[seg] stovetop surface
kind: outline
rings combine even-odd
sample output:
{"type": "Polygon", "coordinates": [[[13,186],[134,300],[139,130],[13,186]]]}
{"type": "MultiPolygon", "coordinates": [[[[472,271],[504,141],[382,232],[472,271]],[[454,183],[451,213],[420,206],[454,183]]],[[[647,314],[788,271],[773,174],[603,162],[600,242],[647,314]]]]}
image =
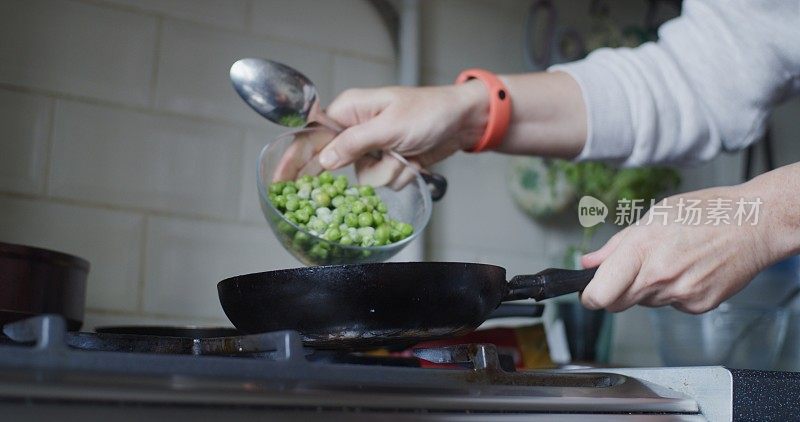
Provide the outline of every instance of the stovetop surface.
{"type": "Polygon", "coordinates": [[[613,372],[505,371],[494,345],[474,344],[415,350],[416,359],[450,365],[446,368],[423,368],[400,364],[377,365],[358,359],[351,361],[323,358],[325,354],[304,348],[299,335],[291,331],[232,337],[197,339],[136,336],[66,332],[63,319],[56,316],[41,316],[7,325],[3,331],[14,343],[0,344],[0,403],[41,403],[43,409],[68,403],[90,406],[124,406],[164,408],[255,409],[272,412],[340,413],[345,411],[400,414],[409,413],[464,414],[476,412],[495,415],[515,413],[533,414],[555,412],[566,414],[624,414],[673,415],[672,420],[691,420],[701,412],[698,402],[690,396],[654,383],[613,372]]]}

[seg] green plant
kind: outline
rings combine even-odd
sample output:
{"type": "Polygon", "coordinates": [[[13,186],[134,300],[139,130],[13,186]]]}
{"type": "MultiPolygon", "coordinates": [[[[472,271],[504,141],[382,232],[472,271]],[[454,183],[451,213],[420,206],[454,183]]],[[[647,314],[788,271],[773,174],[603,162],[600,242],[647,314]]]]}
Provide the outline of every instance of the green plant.
{"type": "MultiPolygon", "coordinates": [[[[680,176],[676,170],[667,167],[617,168],[598,162],[582,162],[578,163],[560,160],[552,160],[549,164],[549,177],[552,184],[560,172],[574,188],[578,198],[588,195],[596,198],[603,202],[609,209],[610,219],[616,211],[616,204],[623,199],[642,199],[645,207],[649,206],[651,199],[655,199],[664,193],[677,187],[680,183],[680,176]]],[[[594,234],[599,226],[585,228],[581,243],[568,248],[565,259],[571,260],[576,252],[585,252],[594,234]]]]}

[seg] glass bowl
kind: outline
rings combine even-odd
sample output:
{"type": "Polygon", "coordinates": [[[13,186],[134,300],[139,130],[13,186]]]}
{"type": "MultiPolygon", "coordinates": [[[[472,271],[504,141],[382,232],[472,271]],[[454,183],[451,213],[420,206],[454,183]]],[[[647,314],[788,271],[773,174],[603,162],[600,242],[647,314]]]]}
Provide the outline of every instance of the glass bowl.
{"type": "Polygon", "coordinates": [[[718,308],[701,315],[686,314],[669,307],[653,309],[651,314],[659,351],[662,360],[665,365],[671,366],[722,365],[734,368],[768,370],[773,369],[785,338],[788,316],[787,310],[774,307],[735,306],[724,302],[718,308]]]}
{"type": "Polygon", "coordinates": [[[323,169],[318,160],[318,153],[335,136],[334,132],[322,127],[313,127],[290,132],[279,136],[264,147],[260,153],[257,175],[257,185],[261,208],[269,225],[283,246],[295,257],[305,265],[353,264],[385,261],[393,256],[419,236],[430,220],[432,204],[430,191],[418,171],[388,154],[384,154],[381,158],[366,157],[353,164],[331,172],[335,175],[346,175],[351,183],[367,184],[372,186],[388,208],[389,217],[413,225],[414,231],[410,236],[397,242],[380,246],[365,247],[354,245],[345,245],[320,238],[285,218],[269,199],[268,188],[272,182],[293,180],[307,174],[317,176],[323,169]]]}

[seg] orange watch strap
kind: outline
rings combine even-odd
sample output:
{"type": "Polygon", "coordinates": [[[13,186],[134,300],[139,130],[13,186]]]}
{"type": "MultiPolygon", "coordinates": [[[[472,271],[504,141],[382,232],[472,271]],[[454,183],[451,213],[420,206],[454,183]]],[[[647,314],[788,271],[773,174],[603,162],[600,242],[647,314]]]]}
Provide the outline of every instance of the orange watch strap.
{"type": "Polygon", "coordinates": [[[511,115],[511,99],[507,89],[503,83],[494,73],[481,69],[474,68],[465,70],[459,74],[455,82],[456,84],[460,84],[472,79],[478,79],[483,83],[489,92],[489,115],[486,128],[480,139],[468,152],[478,152],[496,148],[501,144],[509,126],[511,115]]]}

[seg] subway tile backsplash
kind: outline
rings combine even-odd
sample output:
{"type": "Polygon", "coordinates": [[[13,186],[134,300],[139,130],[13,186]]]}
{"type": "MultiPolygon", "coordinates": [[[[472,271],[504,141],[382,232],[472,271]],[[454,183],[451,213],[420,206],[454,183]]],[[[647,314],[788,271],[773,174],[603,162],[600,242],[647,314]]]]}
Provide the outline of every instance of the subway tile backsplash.
{"type": "MultiPolygon", "coordinates": [[[[261,0],[0,0],[0,241],[50,248],[82,256],[91,262],[87,303],[87,328],[104,324],[163,323],[229,325],[218,303],[215,285],[222,278],[243,273],[301,265],[281,247],[269,229],[260,210],[255,187],[255,164],[261,147],[286,129],[265,121],[239,99],[228,80],[229,66],[240,57],[265,57],[292,64],[315,81],[325,104],[333,100],[333,95],[350,87],[396,84],[395,53],[387,30],[369,2],[358,0],[296,3],[261,0]]],[[[419,248],[398,259],[420,259],[419,248]]]]}
{"type": "Polygon", "coordinates": [[[132,312],[137,310],[140,290],[140,270],[144,223],[144,217],[135,213],[83,206],[60,204],[40,200],[20,199],[0,197],[0,241],[47,248],[78,256],[88,260],[91,265],[87,286],[87,308],[132,312]]]}
{"type": "Polygon", "coordinates": [[[243,102],[232,88],[228,75],[230,67],[235,60],[246,57],[262,57],[277,60],[299,69],[317,84],[324,98],[329,98],[331,54],[321,50],[300,47],[282,42],[267,40],[228,31],[206,28],[180,21],[166,20],[164,24],[156,88],[156,107],[161,110],[198,115],[205,117],[224,119],[261,128],[269,124],[243,102]]]}
{"type": "Polygon", "coordinates": [[[248,21],[247,13],[249,0],[105,0],[109,2],[126,6],[133,10],[138,10],[161,14],[206,24],[237,30],[245,28],[248,21]]]}
{"type": "Polygon", "coordinates": [[[150,82],[153,71],[153,61],[156,44],[156,18],[103,7],[94,4],[65,0],[3,0],[0,4],[0,82],[4,83],[137,106],[146,106],[150,97],[150,82]]]}
{"type": "Polygon", "coordinates": [[[222,218],[235,218],[240,192],[239,166],[243,137],[241,130],[180,117],[166,116],[110,108],[70,101],[58,100],[55,113],[49,194],[56,197],[134,208],[222,218]]]}
{"type": "Polygon", "coordinates": [[[237,275],[298,266],[297,261],[286,252],[266,226],[237,226],[221,223],[154,217],[148,220],[146,265],[144,299],[144,310],[149,313],[180,317],[225,318],[217,296],[216,284],[222,279],[237,275]]]}
{"type": "Polygon", "coordinates": [[[35,194],[41,193],[44,187],[52,108],[53,101],[45,97],[0,89],[0,128],[4,128],[0,136],[0,189],[12,192],[35,194]]]}
{"type": "Polygon", "coordinates": [[[377,10],[364,6],[364,0],[336,0],[332,1],[304,0],[271,0],[253,2],[252,28],[254,32],[271,36],[281,39],[297,41],[306,44],[339,51],[345,51],[360,55],[377,57],[388,62],[393,61],[394,53],[389,32],[385,30],[376,31],[375,28],[384,28],[377,10]]]}

